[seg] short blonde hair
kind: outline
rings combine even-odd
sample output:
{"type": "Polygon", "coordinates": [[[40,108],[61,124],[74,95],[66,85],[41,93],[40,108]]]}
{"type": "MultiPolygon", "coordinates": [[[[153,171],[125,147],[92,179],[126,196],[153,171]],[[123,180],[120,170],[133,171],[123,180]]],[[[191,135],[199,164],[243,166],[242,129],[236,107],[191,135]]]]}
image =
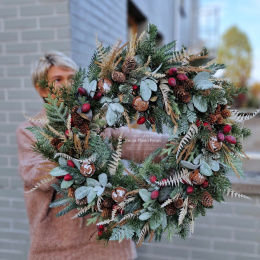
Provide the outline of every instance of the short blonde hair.
{"type": "Polygon", "coordinates": [[[60,68],[76,71],[74,72],[78,71],[78,67],[76,63],[70,58],[64,54],[58,51],[49,51],[45,52],[43,56],[41,57],[32,65],[31,74],[32,83],[36,86],[40,79],[46,78],[49,70],[51,66],[53,66],[62,67],[60,68]]]}

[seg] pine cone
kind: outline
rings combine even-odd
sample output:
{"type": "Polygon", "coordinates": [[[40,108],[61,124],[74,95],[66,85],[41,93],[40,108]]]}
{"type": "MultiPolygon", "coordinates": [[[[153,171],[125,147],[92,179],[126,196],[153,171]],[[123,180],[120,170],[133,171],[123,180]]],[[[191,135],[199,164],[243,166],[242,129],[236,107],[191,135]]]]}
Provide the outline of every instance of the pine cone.
{"type": "Polygon", "coordinates": [[[177,208],[181,208],[183,205],[183,200],[184,199],[180,198],[178,199],[174,202],[174,206],[177,208]]]}
{"type": "Polygon", "coordinates": [[[213,205],[213,199],[210,193],[209,193],[205,191],[204,192],[202,198],[202,203],[205,207],[209,207],[213,205]]]}
{"type": "Polygon", "coordinates": [[[221,113],[221,106],[218,104],[216,109],[215,112],[216,115],[221,113]]]}
{"type": "Polygon", "coordinates": [[[217,120],[217,124],[221,125],[221,123],[222,125],[224,121],[222,116],[220,115],[217,120]]]}
{"type": "Polygon", "coordinates": [[[221,116],[222,114],[223,118],[227,118],[231,116],[231,114],[230,110],[226,109],[225,109],[221,111],[221,116]]]}
{"type": "Polygon", "coordinates": [[[188,207],[192,209],[194,209],[196,206],[197,205],[193,202],[194,201],[189,198],[188,201],[188,207]]]}
{"type": "Polygon", "coordinates": [[[80,199],[76,199],[76,201],[75,201],[77,205],[86,205],[87,203],[87,197],[80,199]]]}
{"type": "Polygon", "coordinates": [[[75,189],[71,187],[70,187],[68,191],[68,197],[75,197],[75,189]]]}
{"type": "Polygon", "coordinates": [[[86,135],[87,134],[89,130],[89,126],[87,122],[83,122],[85,123],[81,126],[80,125],[80,129],[79,127],[81,133],[86,135]]]}
{"type": "Polygon", "coordinates": [[[123,83],[126,79],[126,78],[124,74],[124,73],[116,71],[114,71],[112,75],[113,82],[114,81],[119,83],[123,83]]]}
{"type": "Polygon", "coordinates": [[[217,116],[213,114],[210,114],[208,118],[208,122],[211,124],[215,123],[217,120],[217,116]]]}
{"type": "Polygon", "coordinates": [[[128,74],[134,69],[136,65],[136,61],[135,58],[130,56],[131,57],[127,57],[124,62],[122,66],[122,71],[124,74],[128,74]]]}
{"type": "Polygon", "coordinates": [[[54,148],[58,149],[58,146],[61,142],[62,141],[58,138],[56,137],[51,140],[51,144],[54,148]]]}
{"type": "Polygon", "coordinates": [[[183,85],[186,91],[188,91],[194,88],[194,84],[193,80],[189,79],[188,79],[184,81],[182,81],[182,85],[183,85]]]}
{"type": "Polygon", "coordinates": [[[79,107],[80,106],[74,106],[71,110],[72,113],[76,113],[79,107]]]}
{"type": "Polygon", "coordinates": [[[80,128],[80,126],[82,126],[85,120],[85,119],[78,114],[77,113],[73,113],[72,116],[72,117],[75,127],[80,128]]]}
{"type": "Polygon", "coordinates": [[[104,198],[103,205],[103,206],[107,208],[111,208],[113,206],[114,202],[112,198],[106,198],[105,200],[104,198]]]}
{"type": "Polygon", "coordinates": [[[181,97],[181,101],[184,103],[189,103],[191,99],[191,95],[187,92],[186,94],[181,97]]]}
{"type": "Polygon", "coordinates": [[[168,204],[165,208],[166,208],[166,210],[167,215],[170,215],[171,216],[175,214],[176,213],[176,209],[174,205],[174,203],[172,203],[168,204]]]}
{"type": "Polygon", "coordinates": [[[59,151],[61,147],[62,147],[64,143],[63,144],[62,142],[58,144],[57,148],[59,151]]]}
{"type": "Polygon", "coordinates": [[[101,217],[106,218],[111,216],[112,210],[113,209],[108,208],[104,208],[101,214],[101,217]]]}
{"type": "Polygon", "coordinates": [[[178,85],[177,87],[177,84],[174,88],[174,94],[177,98],[181,98],[183,96],[187,93],[185,90],[183,86],[178,85]]]}

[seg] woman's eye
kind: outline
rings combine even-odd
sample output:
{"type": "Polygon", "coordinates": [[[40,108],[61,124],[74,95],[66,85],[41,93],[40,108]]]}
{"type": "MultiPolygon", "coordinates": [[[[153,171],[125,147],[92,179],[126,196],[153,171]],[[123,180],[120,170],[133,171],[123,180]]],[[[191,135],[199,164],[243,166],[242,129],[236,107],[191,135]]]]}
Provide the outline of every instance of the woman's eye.
{"type": "Polygon", "coordinates": [[[60,82],[62,80],[59,79],[55,79],[55,82],[60,82]]]}

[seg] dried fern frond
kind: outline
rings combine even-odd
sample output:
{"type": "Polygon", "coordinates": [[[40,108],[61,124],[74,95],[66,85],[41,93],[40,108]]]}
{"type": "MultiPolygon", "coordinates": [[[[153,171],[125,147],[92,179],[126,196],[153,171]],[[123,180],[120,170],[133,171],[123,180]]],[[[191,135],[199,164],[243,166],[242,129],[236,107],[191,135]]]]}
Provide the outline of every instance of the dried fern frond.
{"type": "Polygon", "coordinates": [[[193,209],[190,209],[189,212],[190,220],[191,218],[190,225],[190,233],[193,234],[194,232],[194,227],[195,221],[194,220],[193,209]]]}
{"type": "Polygon", "coordinates": [[[149,54],[147,61],[144,65],[144,67],[148,67],[151,61],[151,56],[149,54]]]}
{"type": "Polygon", "coordinates": [[[230,110],[231,112],[231,117],[233,116],[235,119],[234,118],[235,122],[242,122],[250,119],[256,116],[260,110],[259,109],[251,113],[242,113],[237,110],[230,110]]]}
{"type": "Polygon", "coordinates": [[[109,219],[102,221],[96,224],[97,226],[102,225],[106,225],[113,221],[112,219],[109,219]]]}
{"type": "Polygon", "coordinates": [[[146,31],[143,31],[139,37],[137,41],[137,43],[141,42],[145,36],[146,35],[146,31]]]}
{"type": "Polygon", "coordinates": [[[72,219],[78,218],[79,217],[83,214],[87,212],[91,207],[92,206],[85,206],[85,207],[80,209],[78,213],[71,218],[72,219]]]}
{"type": "Polygon", "coordinates": [[[249,199],[251,198],[243,194],[238,193],[233,190],[229,188],[227,191],[227,194],[226,195],[228,196],[242,198],[249,199]]]}
{"type": "Polygon", "coordinates": [[[45,137],[45,139],[47,139],[50,143],[52,141],[53,137],[50,136],[43,132],[40,132],[43,137],[45,137]]]}
{"type": "Polygon", "coordinates": [[[130,119],[128,113],[129,112],[125,109],[123,113],[124,116],[127,122],[129,129],[130,133],[131,131],[131,124],[130,119]]]}
{"type": "Polygon", "coordinates": [[[70,113],[67,119],[67,128],[69,133],[68,137],[69,135],[69,139],[72,139],[73,134],[72,136],[71,125],[71,115],[70,113]]]}
{"type": "Polygon", "coordinates": [[[188,196],[184,201],[183,206],[180,212],[178,220],[178,225],[181,225],[182,224],[185,217],[187,213],[188,205],[188,196]]]}
{"type": "Polygon", "coordinates": [[[134,218],[139,214],[137,213],[133,214],[135,213],[129,213],[125,215],[119,222],[119,224],[125,221],[126,220],[128,220],[134,218]]]}
{"type": "Polygon", "coordinates": [[[54,179],[56,178],[53,176],[49,176],[49,178],[45,178],[43,179],[35,185],[32,189],[28,191],[24,191],[24,193],[29,193],[34,191],[43,185],[49,182],[54,179]]]}
{"type": "Polygon", "coordinates": [[[141,187],[145,188],[149,188],[151,186],[148,185],[140,179],[133,174],[126,168],[123,169],[129,174],[127,175],[131,176],[141,187]]]}
{"type": "Polygon", "coordinates": [[[137,45],[137,33],[135,33],[131,40],[129,44],[128,49],[126,56],[126,58],[128,57],[135,56],[135,52],[137,45]]]}
{"type": "Polygon", "coordinates": [[[165,201],[161,206],[161,208],[163,208],[168,205],[172,203],[173,202],[178,199],[181,194],[182,193],[178,193],[172,198],[170,198],[165,201]]]}
{"type": "Polygon", "coordinates": [[[126,205],[136,199],[134,198],[136,197],[133,197],[129,198],[118,204],[118,205],[120,209],[124,209],[126,205]]]}
{"type": "Polygon", "coordinates": [[[120,159],[121,161],[122,147],[122,134],[120,134],[118,138],[118,143],[117,147],[116,152],[112,154],[112,159],[113,159],[108,165],[110,174],[113,175],[116,173],[119,163],[120,159]]]}
{"type": "Polygon", "coordinates": [[[146,71],[145,74],[146,76],[155,78],[156,79],[165,78],[166,76],[166,74],[156,73],[146,71]]]}
{"type": "Polygon", "coordinates": [[[78,134],[74,134],[73,137],[74,135],[74,142],[75,148],[78,154],[81,155],[83,150],[82,149],[81,142],[78,134]]]}
{"type": "Polygon", "coordinates": [[[149,231],[149,223],[146,223],[143,227],[140,233],[139,238],[137,243],[137,247],[141,246],[145,236],[149,231]]]}
{"type": "Polygon", "coordinates": [[[197,128],[196,124],[192,124],[189,129],[187,133],[182,139],[179,145],[178,150],[176,154],[176,159],[178,159],[180,153],[185,146],[191,141],[194,136],[194,135],[198,133],[198,126],[197,128]]]}
{"type": "Polygon", "coordinates": [[[51,132],[57,136],[58,137],[65,141],[67,140],[67,139],[64,134],[61,133],[52,127],[53,126],[48,125],[47,126],[51,132]]]}
{"type": "Polygon", "coordinates": [[[69,160],[73,160],[74,158],[64,153],[56,153],[54,156],[54,158],[59,157],[65,158],[65,159],[69,160]]]}
{"type": "Polygon", "coordinates": [[[32,117],[28,116],[27,115],[23,113],[24,117],[32,123],[39,124],[43,124],[41,125],[48,124],[49,122],[49,121],[47,117],[45,116],[36,116],[32,117]]]}
{"type": "Polygon", "coordinates": [[[209,72],[211,73],[212,71],[208,69],[200,67],[195,67],[189,66],[187,67],[181,67],[182,71],[186,73],[187,72],[200,72],[204,71],[209,72]]]}
{"type": "Polygon", "coordinates": [[[185,153],[185,156],[183,160],[185,161],[189,156],[191,152],[192,152],[194,148],[196,143],[196,139],[192,139],[192,141],[186,145],[180,153],[178,159],[177,158],[177,163],[179,163],[185,153]]]}
{"type": "Polygon", "coordinates": [[[183,168],[182,171],[178,172],[176,172],[174,176],[171,176],[167,179],[160,181],[156,181],[155,183],[159,186],[171,185],[172,186],[178,186],[183,180],[192,185],[192,184],[189,178],[189,174],[188,170],[183,168]]]}
{"type": "Polygon", "coordinates": [[[97,208],[99,212],[103,212],[103,210],[101,208],[103,201],[102,203],[103,199],[102,196],[99,196],[97,200],[97,208]]]}

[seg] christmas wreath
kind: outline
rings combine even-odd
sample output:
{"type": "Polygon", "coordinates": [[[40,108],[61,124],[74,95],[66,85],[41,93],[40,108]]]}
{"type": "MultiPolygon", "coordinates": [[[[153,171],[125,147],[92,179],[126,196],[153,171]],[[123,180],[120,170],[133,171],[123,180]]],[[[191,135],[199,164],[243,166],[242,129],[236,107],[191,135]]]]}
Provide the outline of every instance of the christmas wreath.
{"type": "Polygon", "coordinates": [[[59,179],[52,185],[63,197],[51,203],[50,207],[66,206],[56,215],[59,217],[74,209],[78,210],[76,217],[89,216],[86,224],[97,224],[97,240],[115,240],[132,239],[139,245],[148,237],[160,240],[164,232],[168,230],[169,236],[178,235],[184,238],[193,231],[195,217],[206,214],[206,210],[213,207],[213,201],[224,202],[224,195],[247,197],[232,191],[228,175],[235,173],[238,177],[243,176],[240,159],[246,156],[242,148],[241,140],[250,135],[250,131],[239,123],[252,117],[257,113],[245,114],[230,109],[234,97],[246,89],[236,87],[226,79],[213,77],[216,71],[224,68],[224,64],[218,64],[213,60],[209,61],[205,47],[199,54],[192,55],[184,48],[179,51],[175,51],[175,41],[160,47],[156,45],[157,29],[156,25],[149,25],[148,29],[139,38],[135,35],[128,45],[120,46],[120,42],[105,48],[99,42],[87,71],[80,69],[70,87],[65,86],[57,90],[42,80],[41,85],[49,88],[54,99],[49,95],[45,104],[47,118],[28,118],[33,122],[43,122],[42,128],[38,126],[27,128],[35,134],[37,141],[33,146],[34,150],[50,160],[53,165],[48,174],[35,188],[53,179],[59,179]],[[120,134],[118,140],[102,138],[101,134],[108,127],[117,128],[131,124],[131,120],[136,120],[138,124],[145,124],[147,129],[153,128],[159,133],[163,133],[163,124],[169,129],[170,137],[166,148],[158,148],[147,157],[142,164],[136,164],[133,160],[129,162],[129,169],[125,168],[121,160],[122,145],[125,141],[120,134]],[[158,164],[152,161],[158,155],[163,155],[163,159],[158,164]]]}

